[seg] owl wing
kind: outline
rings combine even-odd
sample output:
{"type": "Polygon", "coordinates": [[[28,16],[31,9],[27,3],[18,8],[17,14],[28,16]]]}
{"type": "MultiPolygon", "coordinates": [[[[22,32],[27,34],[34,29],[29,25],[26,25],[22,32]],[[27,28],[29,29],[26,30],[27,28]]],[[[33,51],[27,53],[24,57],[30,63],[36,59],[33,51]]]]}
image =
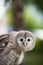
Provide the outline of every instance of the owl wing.
{"type": "Polygon", "coordinates": [[[9,34],[4,34],[6,35],[0,35],[0,55],[4,49],[8,44],[9,40],[9,34]]]}
{"type": "Polygon", "coordinates": [[[9,38],[13,38],[12,37],[12,35],[13,33],[9,34],[1,35],[0,38],[0,53],[1,53],[0,58],[0,65],[14,65],[15,62],[18,58],[18,54],[15,52],[14,51],[12,48],[13,48],[12,44],[9,43],[9,38]],[[11,37],[9,37],[9,36],[10,36],[11,37]],[[2,51],[3,52],[1,52],[1,51],[2,51]],[[7,61],[7,62],[6,63],[6,61],[7,61]],[[9,64],[9,62],[10,62],[10,63],[9,64]]]}

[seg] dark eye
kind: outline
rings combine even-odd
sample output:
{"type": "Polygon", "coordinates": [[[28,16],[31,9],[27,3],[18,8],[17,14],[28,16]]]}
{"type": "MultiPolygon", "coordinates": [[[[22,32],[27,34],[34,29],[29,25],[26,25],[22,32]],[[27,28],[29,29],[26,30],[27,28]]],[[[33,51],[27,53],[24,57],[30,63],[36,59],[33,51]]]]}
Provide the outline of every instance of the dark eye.
{"type": "Polygon", "coordinates": [[[20,39],[21,43],[23,40],[24,39],[20,39]]]}
{"type": "Polygon", "coordinates": [[[31,39],[27,39],[28,43],[30,40],[31,39]]]}

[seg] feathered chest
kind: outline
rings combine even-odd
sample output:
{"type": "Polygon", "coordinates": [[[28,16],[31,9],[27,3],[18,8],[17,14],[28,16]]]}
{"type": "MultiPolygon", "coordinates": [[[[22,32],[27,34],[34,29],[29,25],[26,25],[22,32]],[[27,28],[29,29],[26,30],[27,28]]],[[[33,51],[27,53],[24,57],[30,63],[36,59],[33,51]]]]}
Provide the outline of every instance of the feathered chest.
{"type": "Polygon", "coordinates": [[[20,65],[22,62],[24,58],[24,53],[22,51],[17,61],[16,65],[20,65]]]}

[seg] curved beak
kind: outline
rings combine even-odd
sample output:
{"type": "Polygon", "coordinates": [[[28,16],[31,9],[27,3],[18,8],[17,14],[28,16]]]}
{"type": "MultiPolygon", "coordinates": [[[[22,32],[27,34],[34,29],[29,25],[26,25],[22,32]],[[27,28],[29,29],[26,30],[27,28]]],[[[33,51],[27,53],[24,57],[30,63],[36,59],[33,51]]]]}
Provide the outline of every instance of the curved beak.
{"type": "Polygon", "coordinates": [[[23,42],[24,48],[28,47],[27,46],[26,41],[24,44],[23,42]]]}

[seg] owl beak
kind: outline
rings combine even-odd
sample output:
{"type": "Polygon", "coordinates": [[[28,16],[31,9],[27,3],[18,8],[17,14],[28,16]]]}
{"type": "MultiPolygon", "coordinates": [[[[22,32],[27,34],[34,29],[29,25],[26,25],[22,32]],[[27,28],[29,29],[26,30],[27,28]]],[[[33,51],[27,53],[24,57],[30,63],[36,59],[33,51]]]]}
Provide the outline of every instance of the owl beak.
{"type": "Polygon", "coordinates": [[[27,46],[26,41],[24,44],[25,49],[27,46]]]}

